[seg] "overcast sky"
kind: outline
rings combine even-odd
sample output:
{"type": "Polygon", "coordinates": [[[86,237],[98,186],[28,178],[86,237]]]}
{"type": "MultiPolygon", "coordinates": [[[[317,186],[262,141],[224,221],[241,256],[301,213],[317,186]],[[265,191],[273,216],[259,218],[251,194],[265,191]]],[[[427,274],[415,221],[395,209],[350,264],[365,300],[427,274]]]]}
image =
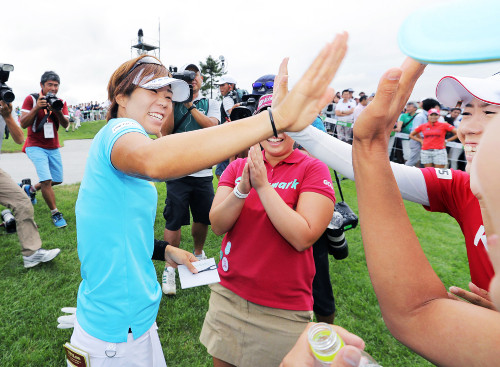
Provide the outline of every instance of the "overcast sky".
{"type": "MultiPolygon", "coordinates": [[[[130,47],[137,39],[137,29],[143,28],[145,40],[160,40],[161,58],[164,64],[181,66],[186,63],[198,63],[211,54],[215,59],[224,54],[228,73],[237,79],[239,87],[251,90],[251,83],[264,74],[276,74],[281,58],[290,56],[289,68],[290,84],[296,82],[323,45],[337,33],[346,30],[350,35],[348,53],[332,85],[337,90],[353,87],[356,96],[361,91],[368,93],[374,92],[379,78],[386,69],[400,65],[404,58],[397,44],[397,33],[403,19],[413,11],[415,6],[423,7],[445,2],[454,3],[448,0],[395,1],[383,0],[327,1],[311,0],[298,2],[265,0],[247,1],[180,1],[162,0],[123,1],[19,0],[2,4],[2,38],[0,50],[0,63],[9,63],[15,66],[8,83],[16,95],[15,106],[20,105],[28,94],[39,91],[40,75],[47,70],[55,70],[61,76],[61,86],[58,95],[70,104],[93,101],[103,102],[107,99],[106,88],[111,74],[121,63],[135,56],[130,47]]],[[[500,71],[500,62],[466,66],[429,66],[415,87],[412,100],[434,97],[436,84],[444,74],[484,77],[500,71]]]]}

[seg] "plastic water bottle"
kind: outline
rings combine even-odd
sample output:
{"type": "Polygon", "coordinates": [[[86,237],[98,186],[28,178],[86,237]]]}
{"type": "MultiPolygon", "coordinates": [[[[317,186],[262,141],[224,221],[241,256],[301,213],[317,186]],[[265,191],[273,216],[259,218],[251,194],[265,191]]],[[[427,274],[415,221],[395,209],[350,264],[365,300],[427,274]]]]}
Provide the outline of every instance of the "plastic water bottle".
{"type": "MultiPolygon", "coordinates": [[[[315,367],[330,366],[340,349],[345,345],[343,340],[329,324],[323,323],[317,323],[310,328],[308,332],[308,338],[311,349],[315,357],[315,367]]],[[[382,367],[367,353],[361,350],[361,359],[358,367],[382,367]]]]}

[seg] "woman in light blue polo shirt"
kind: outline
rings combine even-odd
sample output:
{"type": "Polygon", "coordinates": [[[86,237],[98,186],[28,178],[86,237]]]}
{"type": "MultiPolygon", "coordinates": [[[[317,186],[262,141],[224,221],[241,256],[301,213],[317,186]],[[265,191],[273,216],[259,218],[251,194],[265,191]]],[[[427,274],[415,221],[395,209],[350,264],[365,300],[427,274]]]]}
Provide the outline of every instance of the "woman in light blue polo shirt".
{"type": "MultiPolygon", "coordinates": [[[[89,355],[92,366],[166,366],[156,328],[155,321],[161,296],[161,291],[151,259],[153,252],[153,229],[156,210],[157,194],[154,186],[149,180],[161,181],[186,175],[223,160],[279,131],[298,131],[305,127],[304,121],[313,120],[323,101],[330,100],[333,92],[328,86],[345,54],[347,35],[341,34],[324,48],[309,70],[280,104],[267,114],[261,114],[229,124],[187,133],[171,135],[155,140],[150,139],[148,134],[159,134],[161,124],[173,124],[172,101],[183,102],[189,98],[189,88],[185,82],[171,78],[169,72],[156,58],[144,55],[123,64],[113,74],[108,85],[109,109],[107,118],[108,122],[95,137],[90,150],[76,206],[77,236],[82,280],[78,293],[75,328],[70,344],[89,355]]],[[[173,266],[184,264],[194,272],[191,262],[196,261],[193,254],[167,245],[164,258],[173,266]]]]}

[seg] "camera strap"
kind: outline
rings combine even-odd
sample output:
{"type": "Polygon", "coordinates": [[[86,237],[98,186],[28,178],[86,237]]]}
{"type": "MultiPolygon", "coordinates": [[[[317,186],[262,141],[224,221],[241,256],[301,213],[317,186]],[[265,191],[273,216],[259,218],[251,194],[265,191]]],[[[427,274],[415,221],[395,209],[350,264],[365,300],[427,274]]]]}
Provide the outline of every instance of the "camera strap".
{"type": "Polygon", "coordinates": [[[417,115],[417,113],[413,116],[412,117],[412,118],[402,125],[401,130],[403,129],[410,124],[417,115]]]}
{"type": "MultiPolygon", "coordinates": [[[[47,110],[45,110],[46,112],[45,116],[43,118],[40,122],[36,121],[38,120],[38,115],[36,116],[32,126],[32,131],[34,132],[38,132],[42,131],[44,125],[47,121],[50,114],[47,110]]],[[[32,93],[31,95],[34,99],[35,100],[35,104],[37,103],[39,96],[39,94],[37,93],[32,93]]]]}
{"type": "Polygon", "coordinates": [[[344,198],[342,192],[340,181],[338,177],[337,172],[334,170],[335,177],[336,181],[339,191],[341,197],[341,201],[344,201],[344,198]]]}

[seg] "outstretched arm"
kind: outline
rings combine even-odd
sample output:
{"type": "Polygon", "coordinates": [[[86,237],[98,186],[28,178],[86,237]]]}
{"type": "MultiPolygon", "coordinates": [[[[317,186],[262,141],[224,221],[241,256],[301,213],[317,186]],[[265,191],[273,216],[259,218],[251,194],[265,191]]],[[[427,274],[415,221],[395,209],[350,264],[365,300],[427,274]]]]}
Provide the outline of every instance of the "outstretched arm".
{"type": "MultiPolygon", "coordinates": [[[[113,165],[122,172],[136,176],[163,180],[183,176],[213,165],[235,155],[243,149],[272,136],[273,132],[268,114],[259,114],[232,123],[186,133],[166,136],[152,141],[141,134],[135,133],[125,134],[117,140],[113,148],[111,157],[113,165]],[[214,145],[225,149],[213,149],[214,145]]],[[[333,89],[328,87],[346,53],[347,33],[337,35],[333,42],[326,45],[303,76],[279,106],[273,109],[274,121],[279,131],[300,131],[317,116],[317,112],[333,98],[333,89]]]]}
{"type": "MultiPolygon", "coordinates": [[[[352,164],[352,146],[330,135],[323,132],[312,126],[308,126],[303,131],[287,133],[301,145],[314,157],[322,161],[330,167],[349,179],[354,180],[354,174],[352,164]]],[[[419,168],[391,162],[391,167],[397,182],[399,191],[404,199],[423,205],[428,206],[429,202],[425,179],[422,172],[419,168]]]]}
{"type": "Polygon", "coordinates": [[[407,100],[416,81],[423,70],[423,66],[408,58],[400,69],[392,69],[385,73],[381,80],[374,100],[363,112],[354,127],[353,158],[362,234],[369,274],[386,324],[395,337],[425,358],[438,365],[465,366],[494,365],[500,356],[500,351],[496,345],[500,337],[500,314],[487,309],[449,299],[446,290],[427,260],[410,223],[390,167],[387,155],[388,136],[395,119],[407,100]],[[481,340],[471,353],[470,340],[481,340]]]}

